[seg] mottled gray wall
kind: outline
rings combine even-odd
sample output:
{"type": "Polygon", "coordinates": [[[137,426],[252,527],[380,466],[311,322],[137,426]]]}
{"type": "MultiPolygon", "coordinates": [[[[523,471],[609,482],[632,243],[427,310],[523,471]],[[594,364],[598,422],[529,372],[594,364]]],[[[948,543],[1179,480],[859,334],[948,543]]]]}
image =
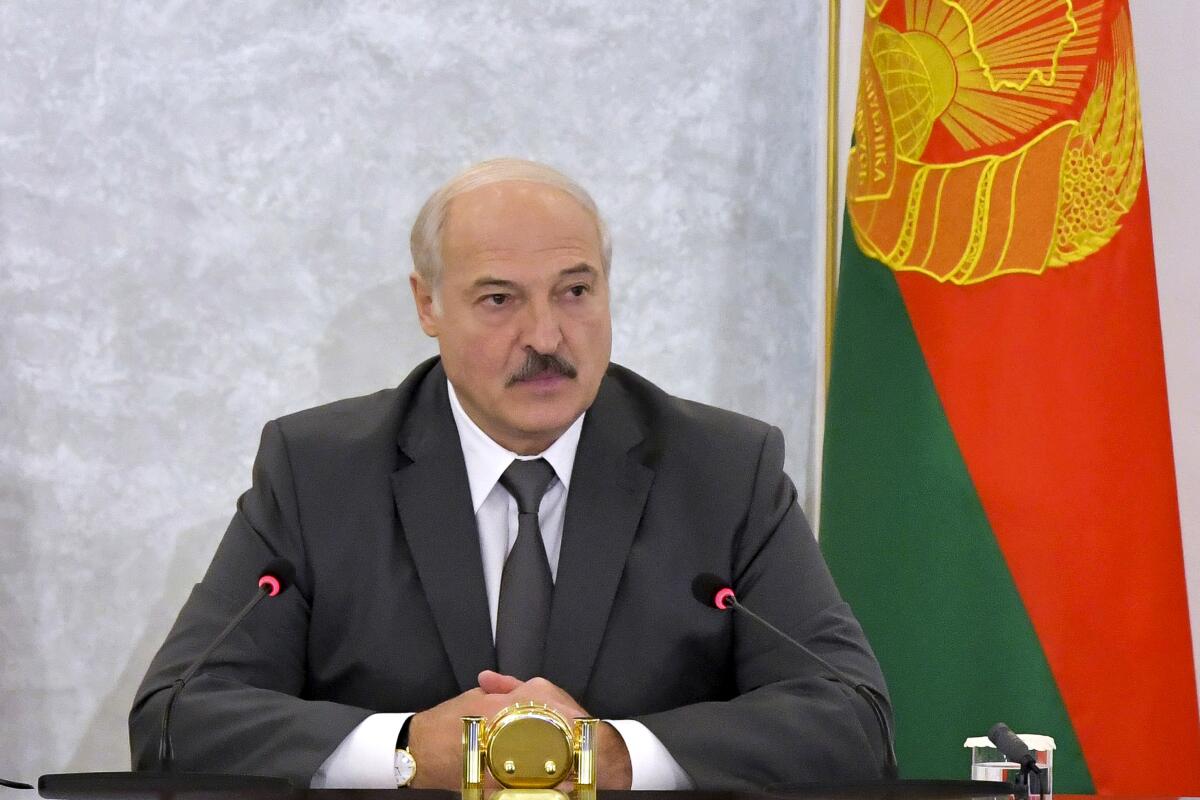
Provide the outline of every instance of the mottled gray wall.
{"type": "Polygon", "coordinates": [[[5,0],[0,15],[0,775],[125,767],[128,755],[123,721],[136,683],[193,581],[200,575],[245,485],[261,426],[269,417],[395,383],[434,347],[418,330],[406,287],[408,227],[424,196],[455,170],[483,157],[513,153],[559,164],[591,188],[611,222],[615,243],[615,357],[677,394],[742,410],[781,425],[789,441],[789,468],[809,501],[814,379],[820,346],[818,249],[824,11],[816,0],[528,0],[523,2],[109,1],[5,0]]]}

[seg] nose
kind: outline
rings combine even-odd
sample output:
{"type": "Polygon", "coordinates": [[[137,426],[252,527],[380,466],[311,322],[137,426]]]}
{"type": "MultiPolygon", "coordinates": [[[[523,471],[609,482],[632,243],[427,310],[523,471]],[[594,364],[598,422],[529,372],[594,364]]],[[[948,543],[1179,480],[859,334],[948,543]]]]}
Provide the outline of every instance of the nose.
{"type": "Polygon", "coordinates": [[[531,348],[542,355],[556,353],[563,338],[558,313],[550,302],[530,302],[526,308],[527,313],[523,333],[522,345],[531,348]]]}

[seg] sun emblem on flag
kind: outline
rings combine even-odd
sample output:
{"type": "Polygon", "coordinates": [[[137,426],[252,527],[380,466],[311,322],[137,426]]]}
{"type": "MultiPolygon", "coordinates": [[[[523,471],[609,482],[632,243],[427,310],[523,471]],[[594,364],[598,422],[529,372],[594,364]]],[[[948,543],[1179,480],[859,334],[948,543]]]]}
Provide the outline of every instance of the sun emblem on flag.
{"type": "Polygon", "coordinates": [[[1129,19],[1124,9],[1105,26],[1103,0],[894,0],[868,0],[858,105],[848,180],[849,215],[860,250],[897,271],[918,271],[945,283],[970,284],[1011,273],[1040,273],[1084,259],[1109,243],[1138,194],[1142,172],[1142,131],[1129,19]],[[1084,102],[1079,91],[1090,77],[1090,93],[1084,102]]]}

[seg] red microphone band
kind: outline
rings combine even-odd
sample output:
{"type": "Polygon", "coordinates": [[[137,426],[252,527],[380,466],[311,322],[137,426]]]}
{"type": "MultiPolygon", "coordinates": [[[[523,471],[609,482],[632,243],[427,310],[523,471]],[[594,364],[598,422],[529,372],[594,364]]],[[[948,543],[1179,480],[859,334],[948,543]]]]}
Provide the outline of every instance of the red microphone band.
{"type": "Polygon", "coordinates": [[[264,574],[258,581],[259,588],[267,588],[267,597],[273,597],[279,594],[281,590],[281,586],[280,582],[275,576],[268,574],[264,574]]]}
{"type": "Polygon", "coordinates": [[[735,593],[731,587],[723,587],[716,592],[713,602],[716,608],[723,610],[727,610],[731,608],[736,597],[735,593]]]}

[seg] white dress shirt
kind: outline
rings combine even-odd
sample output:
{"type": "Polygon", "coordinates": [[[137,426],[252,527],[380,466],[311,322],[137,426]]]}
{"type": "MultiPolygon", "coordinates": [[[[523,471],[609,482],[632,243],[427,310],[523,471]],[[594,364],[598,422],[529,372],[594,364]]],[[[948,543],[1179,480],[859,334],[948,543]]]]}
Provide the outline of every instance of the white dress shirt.
{"type": "MultiPolygon", "coordinates": [[[[503,565],[519,531],[517,503],[499,483],[499,479],[514,459],[546,459],[556,474],[540,502],[538,520],[552,576],[556,579],[567,497],[584,415],[580,416],[547,450],[537,456],[520,456],[505,449],[484,433],[464,411],[452,385],[448,383],[450,405],[463,452],[479,537],[486,592],[494,640],[503,565]]],[[[380,713],[371,715],[352,730],[313,775],[311,788],[396,788],[393,766],[396,741],[400,730],[412,713],[380,713]]],[[[694,788],[691,780],[655,735],[639,722],[631,720],[605,720],[617,730],[628,748],[632,767],[632,788],[636,790],[666,790],[694,788]]]]}

